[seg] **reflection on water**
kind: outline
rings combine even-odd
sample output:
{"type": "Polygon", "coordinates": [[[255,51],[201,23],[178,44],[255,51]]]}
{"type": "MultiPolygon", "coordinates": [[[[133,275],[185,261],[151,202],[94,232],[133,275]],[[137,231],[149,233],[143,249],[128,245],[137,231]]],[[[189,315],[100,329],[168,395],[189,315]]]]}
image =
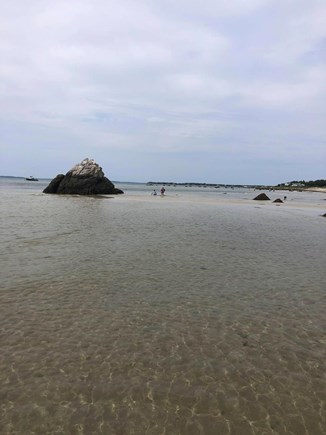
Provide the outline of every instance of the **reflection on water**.
{"type": "Polygon", "coordinates": [[[109,199],[49,196],[19,190],[1,193],[3,208],[1,224],[0,360],[1,404],[0,433],[9,434],[266,434],[325,434],[325,296],[323,292],[325,279],[325,221],[316,213],[251,203],[228,204],[217,202],[202,204],[156,198],[136,201],[121,197],[109,199]]]}

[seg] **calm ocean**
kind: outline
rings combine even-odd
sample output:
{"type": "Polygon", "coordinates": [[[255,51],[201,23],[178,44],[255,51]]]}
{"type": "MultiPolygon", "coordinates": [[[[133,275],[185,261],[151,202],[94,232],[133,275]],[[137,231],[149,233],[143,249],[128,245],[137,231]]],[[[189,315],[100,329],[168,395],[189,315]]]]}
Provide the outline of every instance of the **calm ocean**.
{"type": "Polygon", "coordinates": [[[0,178],[0,434],[37,434],[187,435],[321,435],[326,433],[325,382],[326,340],[325,334],[326,230],[326,194],[302,192],[266,192],[273,199],[287,195],[285,204],[263,203],[251,200],[259,193],[252,190],[168,187],[165,197],[150,195],[153,188],[142,184],[114,183],[126,193],[116,197],[90,197],[46,195],[41,192],[49,181],[29,182],[23,179],[0,178]]]}

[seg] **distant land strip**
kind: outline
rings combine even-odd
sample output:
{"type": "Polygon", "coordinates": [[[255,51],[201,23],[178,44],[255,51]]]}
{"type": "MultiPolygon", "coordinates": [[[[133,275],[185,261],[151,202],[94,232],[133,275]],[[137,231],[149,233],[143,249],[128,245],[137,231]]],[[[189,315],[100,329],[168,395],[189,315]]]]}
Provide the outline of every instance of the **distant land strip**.
{"type": "Polygon", "coordinates": [[[180,183],[181,182],[154,181],[150,181],[145,184],[151,186],[158,186],[160,185],[172,187],[180,186],[189,187],[219,188],[248,188],[264,190],[295,190],[299,191],[302,190],[306,190],[314,188],[318,188],[322,190],[326,189],[326,180],[322,179],[321,180],[309,181],[293,181],[285,183],[281,183],[276,185],[265,185],[233,184],[211,183],[186,182],[180,183]]]}

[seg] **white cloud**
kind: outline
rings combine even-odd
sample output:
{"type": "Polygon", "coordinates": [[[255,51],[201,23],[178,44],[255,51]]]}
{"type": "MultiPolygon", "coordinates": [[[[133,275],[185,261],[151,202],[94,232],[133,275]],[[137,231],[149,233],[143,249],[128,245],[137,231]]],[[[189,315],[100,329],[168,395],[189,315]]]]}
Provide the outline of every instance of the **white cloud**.
{"type": "Polygon", "coordinates": [[[281,7],[280,13],[283,14],[283,19],[278,20],[278,31],[267,52],[265,57],[268,62],[272,64],[279,64],[284,66],[289,65],[301,60],[305,55],[315,51],[318,47],[319,41],[325,44],[326,36],[326,3],[323,1],[313,1],[308,3],[304,1],[294,2],[289,2],[289,6],[285,1],[281,7]]]}
{"type": "MultiPolygon", "coordinates": [[[[8,129],[15,124],[15,138],[19,138],[19,129],[30,132],[35,150],[39,146],[38,129],[44,128],[61,138],[71,138],[95,148],[128,151],[187,152],[204,150],[208,153],[218,149],[224,153],[258,148],[263,138],[278,130],[274,144],[275,149],[304,145],[294,135],[291,127],[297,120],[302,136],[320,143],[326,136],[321,114],[325,111],[325,80],[326,8],[324,0],[273,2],[269,0],[205,1],[201,3],[169,0],[141,1],[49,1],[31,0],[27,3],[4,0],[0,17],[0,122],[8,129]]],[[[315,145],[321,159],[325,157],[322,150],[315,145]]]]}

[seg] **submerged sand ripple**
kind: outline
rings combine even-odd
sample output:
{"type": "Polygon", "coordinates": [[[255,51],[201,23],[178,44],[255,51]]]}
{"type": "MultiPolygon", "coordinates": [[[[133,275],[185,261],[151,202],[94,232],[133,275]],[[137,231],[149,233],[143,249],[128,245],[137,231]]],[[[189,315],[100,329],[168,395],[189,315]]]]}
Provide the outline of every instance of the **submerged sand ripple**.
{"type": "Polygon", "coordinates": [[[245,207],[234,214],[234,208],[181,204],[133,204],[126,202],[95,201],[91,210],[77,202],[65,202],[58,219],[52,227],[36,222],[27,229],[21,226],[11,238],[12,253],[6,256],[0,298],[0,384],[0,433],[7,434],[236,434],[264,435],[277,434],[325,434],[325,298],[323,290],[322,228],[295,216],[277,216],[245,207]],[[73,212],[76,219],[72,222],[69,218],[73,212]]]}
{"type": "MultiPolygon", "coordinates": [[[[171,433],[216,433],[217,428],[223,433],[309,433],[314,434],[323,433],[325,411],[323,407],[325,367],[320,342],[322,338],[320,319],[320,305],[323,295],[314,292],[315,304],[298,304],[282,301],[283,310],[291,314],[285,321],[277,304],[271,302],[271,308],[253,317],[242,305],[233,300],[213,306],[194,296],[162,307],[147,303],[131,296],[126,303],[110,308],[111,295],[106,307],[90,306],[88,293],[96,290],[91,287],[41,286],[42,299],[47,306],[52,300],[50,309],[31,299],[33,292],[23,291],[26,310],[19,309],[20,303],[7,301],[4,320],[1,331],[2,347],[1,363],[2,433],[133,433],[171,433]]],[[[100,294],[104,303],[106,293],[102,290],[100,294]]]]}

